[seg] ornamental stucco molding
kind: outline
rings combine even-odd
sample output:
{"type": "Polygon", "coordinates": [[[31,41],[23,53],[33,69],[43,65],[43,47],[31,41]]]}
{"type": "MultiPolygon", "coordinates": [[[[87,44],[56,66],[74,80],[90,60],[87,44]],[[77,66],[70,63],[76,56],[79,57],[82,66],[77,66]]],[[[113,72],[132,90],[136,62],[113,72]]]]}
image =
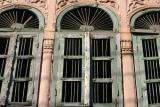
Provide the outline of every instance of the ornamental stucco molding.
{"type": "Polygon", "coordinates": [[[48,11],[47,0],[0,0],[0,7],[4,7],[14,5],[22,5],[31,6],[35,8],[37,8],[42,11],[42,14],[43,12],[44,16],[47,16],[48,11]]]}
{"type": "Polygon", "coordinates": [[[118,6],[117,0],[57,0],[57,2],[56,9],[58,14],[58,11],[67,6],[75,4],[80,4],[78,3],[85,4],[100,4],[111,7],[113,9],[118,10],[119,8],[119,4],[118,6]]]}
{"type": "Polygon", "coordinates": [[[54,39],[49,38],[45,38],[43,42],[43,53],[52,53],[53,51],[53,43],[54,39]]]}
{"type": "Polygon", "coordinates": [[[121,40],[121,50],[122,54],[132,54],[133,52],[132,45],[132,41],[130,40],[121,40]]]}
{"type": "Polygon", "coordinates": [[[155,6],[156,8],[158,4],[160,8],[160,0],[130,0],[128,3],[128,14],[132,13],[134,11],[139,9],[137,8],[142,8],[145,7],[143,8],[148,7],[153,6],[151,7],[155,6]]]}

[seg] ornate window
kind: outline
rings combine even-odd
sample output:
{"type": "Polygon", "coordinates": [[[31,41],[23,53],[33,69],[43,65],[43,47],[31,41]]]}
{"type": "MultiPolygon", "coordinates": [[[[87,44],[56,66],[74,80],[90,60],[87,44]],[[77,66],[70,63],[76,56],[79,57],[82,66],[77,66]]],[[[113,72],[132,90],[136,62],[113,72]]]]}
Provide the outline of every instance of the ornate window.
{"type": "Polygon", "coordinates": [[[138,103],[140,107],[156,107],[160,106],[160,66],[159,62],[160,56],[160,19],[159,21],[160,16],[160,12],[155,10],[156,11],[149,11],[140,15],[140,16],[136,18],[134,25],[135,30],[133,33],[133,38],[135,62],[135,67],[137,82],[137,90],[138,99],[139,103],[138,103]]]}
{"type": "Polygon", "coordinates": [[[14,8],[1,12],[0,15],[0,106],[4,105],[8,107],[13,105],[17,107],[28,106],[36,106],[36,102],[37,98],[39,75],[40,71],[41,51],[41,41],[42,43],[41,37],[42,39],[41,31],[39,30],[40,26],[40,21],[36,15],[31,11],[33,10],[19,9],[14,8]]]}
{"type": "Polygon", "coordinates": [[[62,32],[56,32],[55,37],[54,63],[54,67],[53,74],[54,74],[52,88],[52,106],[90,106],[99,107],[106,106],[113,107],[120,106],[118,100],[120,99],[119,92],[121,95],[121,77],[120,68],[119,63],[120,65],[119,52],[119,47],[118,49],[119,44],[116,40],[117,36],[113,31],[115,25],[114,24],[109,14],[103,10],[98,8],[93,7],[89,7],[80,7],[73,9],[69,11],[63,16],[60,24],[60,28],[57,28],[62,32]]]}

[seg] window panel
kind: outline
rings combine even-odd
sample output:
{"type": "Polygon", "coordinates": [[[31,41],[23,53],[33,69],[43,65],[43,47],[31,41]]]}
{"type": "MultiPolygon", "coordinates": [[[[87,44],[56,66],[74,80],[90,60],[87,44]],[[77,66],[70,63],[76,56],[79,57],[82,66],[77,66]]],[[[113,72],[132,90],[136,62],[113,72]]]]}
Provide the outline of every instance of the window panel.
{"type": "Polygon", "coordinates": [[[133,38],[135,38],[133,42],[135,43],[134,49],[135,51],[135,66],[137,79],[137,83],[138,97],[141,98],[139,97],[143,96],[143,103],[139,102],[139,106],[143,107],[154,106],[152,107],[159,106],[160,100],[160,72],[159,55],[159,49],[160,43],[159,45],[160,38],[159,40],[159,35],[147,35],[145,36],[137,36],[133,38]],[[140,89],[141,91],[141,92],[139,91],[140,89]]]}
{"type": "Polygon", "coordinates": [[[91,40],[92,48],[92,53],[91,51],[92,55],[92,56],[96,57],[103,56],[110,56],[110,39],[93,39],[91,40]]]}
{"type": "Polygon", "coordinates": [[[153,57],[158,56],[157,46],[156,39],[143,39],[142,42],[143,49],[143,53],[144,57],[153,57]]]}
{"type": "Polygon", "coordinates": [[[13,86],[11,102],[26,102],[28,101],[27,97],[28,91],[32,91],[30,90],[28,90],[28,86],[31,81],[32,83],[30,75],[31,70],[32,58],[29,57],[32,55],[33,43],[33,38],[27,38],[19,37],[21,38],[17,38],[19,39],[18,50],[18,54],[16,56],[16,65],[15,69],[17,70],[14,71],[15,73],[13,86]]]}
{"type": "Polygon", "coordinates": [[[33,38],[22,38],[18,39],[20,40],[19,48],[18,55],[32,55],[32,48],[33,42],[33,38]]]}
{"type": "Polygon", "coordinates": [[[5,69],[7,56],[8,52],[9,44],[10,39],[9,38],[1,37],[0,38],[0,93],[1,91],[2,84],[4,77],[5,69]]]}
{"type": "Polygon", "coordinates": [[[77,81],[79,82],[75,81],[63,81],[63,86],[62,91],[63,95],[62,98],[62,102],[81,102],[81,82],[77,81]]]}
{"type": "Polygon", "coordinates": [[[96,61],[98,60],[94,60],[92,61],[93,65],[92,63],[93,67],[93,78],[111,78],[111,62],[109,59],[108,61],[100,60],[96,61]]]}
{"type": "Polygon", "coordinates": [[[82,60],[80,59],[64,59],[64,64],[63,77],[66,78],[78,78],[82,76],[82,60]]]}
{"type": "Polygon", "coordinates": [[[104,106],[115,107],[115,104],[112,102],[117,99],[118,93],[118,88],[119,88],[116,82],[116,75],[115,71],[116,67],[117,66],[113,67],[117,62],[116,61],[115,55],[116,51],[116,45],[115,38],[110,35],[111,36],[109,36],[102,34],[95,35],[91,33],[57,33],[55,37],[56,41],[55,42],[55,60],[57,60],[54,64],[55,79],[57,79],[55,83],[53,88],[56,87],[55,91],[53,91],[53,93],[55,92],[55,96],[53,96],[52,101],[54,102],[53,99],[55,99],[55,103],[54,104],[57,106],[87,106],[100,107],[104,106]]]}
{"type": "Polygon", "coordinates": [[[11,39],[7,38],[0,37],[0,55],[7,55],[8,50],[9,46],[9,42],[10,40],[11,39]]]}
{"type": "Polygon", "coordinates": [[[28,85],[28,81],[22,82],[24,81],[20,81],[18,82],[14,82],[14,84],[13,89],[11,102],[26,102],[27,100],[27,95],[28,85]]]}
{"type": "Polygon", "coordinates": [[[93,102],[96,103],[112,103],[112,83],[93,83],[93,102]]]}

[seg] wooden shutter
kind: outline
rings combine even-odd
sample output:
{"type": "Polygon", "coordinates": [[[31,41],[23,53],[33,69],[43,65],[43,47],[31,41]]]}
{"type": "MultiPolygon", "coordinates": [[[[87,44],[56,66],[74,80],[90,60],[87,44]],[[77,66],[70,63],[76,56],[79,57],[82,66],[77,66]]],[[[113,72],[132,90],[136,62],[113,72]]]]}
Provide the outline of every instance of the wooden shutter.
{"type": "Polygon", "coordinates": [[[57,79],[56,86],[56,106],[79,106],[83,105],[84,101],[84,87],[84,77],[85,68],[84,56],[85,52],[84,51],[84,34],[78,33],[57,33],[55,39],[55,45],[54,70],[57,73],[54,73],[54,75],[56,74],[56,81],[57,79]]]}
{"type": "MultiPolygon", "coordinates": [[[[12,73],[12,67],[14,59],[14,55],[16,43],[16,37],[17,37],[15,33],[0,33],[0,37],[2,40],[2,38],[7,40],[9,40],[5,42],[9,42],[5,45],[9,44],[8,45],[8,52],[4,53],[3,55],[1,54],[0,56],[1,58],[6,60],[5,65],[2,67],[4,67],[3,76],[1,75],[2,76],[1,79],[2,83],[0,97],[0,101],[1,101],[0,105],[5,105],[6,103],[7,96],[8,94],[9,88],[8,88],[10,80],[12,73]]],[[[1,47],[1,48],[5,46],[4,45],[2,46],[1,47]]]]}
{"type": "Polygon", "coordinates": [[[155,107],[159,106],[160,100],[160,71],[159,73],[160,67],[159,61],[160,57],[160,40],[159,35],[147,35],[145,36],[137,35],[133,37],[133,43],[135,63],[136,81],[137,88],[138,102],[139,106],[142,107],[155,107]]]}
{"type": "Polygon", "coordinates": [[[118,93],[119,89],[118,84],[118,72],[119,72],[117,68],[118,68],[118,57],[116,56],[118,51],[116,50],[118,50],[116,46],[116,37],[114,33],[91,33],[91,64],[92,84],[92,88],[91,88],[93,93],[92,94],[93,107],[102,107],[106,106],[109,107],[114,107],[118,106],[118,93]]]}
{"type": "Polygon", "coordinates": [[[11,54],[14,54],[13,68],[11,72],[12,72],[11,75],[12,76],[11,80],[10,93],[8,99],[9,106],[10,105],[22,106],[27,105],[34,106],[36,105],[37,97],[35,97],[35,95],[37,96],[38,94],[38,85],[40,69],[41,50],[38,45],[42,46],[41,43],[41,37],[38,36],[41,36],[37,33],[18,33],[16,37],[17,37],[16,41],[15,52],[11,54]]]}

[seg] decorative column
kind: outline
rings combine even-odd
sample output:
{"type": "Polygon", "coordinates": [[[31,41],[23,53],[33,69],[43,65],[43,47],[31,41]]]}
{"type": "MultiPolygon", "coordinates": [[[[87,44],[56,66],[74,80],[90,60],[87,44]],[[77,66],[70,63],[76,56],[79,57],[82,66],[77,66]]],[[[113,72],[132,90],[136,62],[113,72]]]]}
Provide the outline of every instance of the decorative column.
{"type": "Polygon", "coordinates": [[[123,77],[123,84],[124,100],[124,107],[137,107],[137,102],[136,91],[135,76],[134,69],[133,56],[132,43],[132,39],[130,29],[126,28],[126,29],[121,30],[121,47],[122,61],[123,77]]]}
{"type": "Polygon", "coordinates": [[[124,107],[137,107],[137,103],[136,90],[135,77],[134,68],[133,57],[132,40],[132,36],[129,24],[129,21],[127,16],[128,12],[128,1],[130,0],[120,0],[120,8],[119,13],[121,18],[120,23],[121,27],[120,25],[121,47],[122,60],[122,64],[123,80],[123,86],[124,102],[124,107]]]}
{"type": "Polygon", "coordinates": [[[51,84],[50,86],[52,67],[52,60],[53,50],[54,38],[55,26],[56,8],[55,10],[56,4],[56,0],[49,0],[47,1],[48,5],[48,16],[46,20],[46,26],[44,31],[43,48],[43,49],[42,66],[40,82],[39,97],[38,103],[38,107],[49,107],[50,95],[50,88],[51,84]]]}

